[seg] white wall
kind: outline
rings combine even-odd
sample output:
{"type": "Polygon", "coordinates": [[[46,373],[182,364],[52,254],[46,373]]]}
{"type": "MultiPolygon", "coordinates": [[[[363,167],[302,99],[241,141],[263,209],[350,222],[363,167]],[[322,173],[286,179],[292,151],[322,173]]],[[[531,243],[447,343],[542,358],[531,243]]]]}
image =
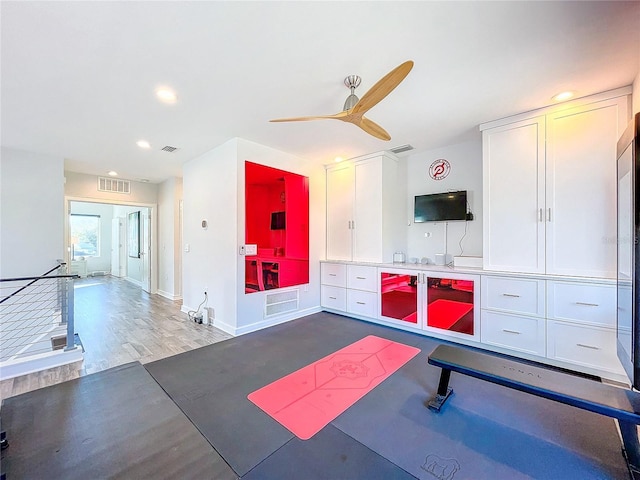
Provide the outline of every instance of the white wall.
{"type": "Polygon", "coordinates": [[[239,279],[237,273],[237,220],[238,216],[237,167],[237,141],[233,139],[199,157],[183,164],[183,245],[188,252],[184,251],[182,260],[183,276],[183,310],[195,309],[203,300],[205,288],[209,298],[208,306],[215,308],[215,317],[214,324],[230,331],[235,330],[237,301],[236,292],[238,282],[244,282],[244,278],[239,279]],[[201,227],[202,220],[207,220],[209,226],[206,230],[201,227]]]}
{"type": "Polygon", "coordinates": [[[476,140],[410,155],[407,160],[407,255],[407,261],[412,257],[418,258],[427,257],[433,262],[436,253],[445,253],[444,222],[413,223],[414,197],[418,195],[460,190],[467,190],[468,200],[475,219],[469,222],[448,222],[447,231],[447,253],[457,256],[461,251],[459,243],[465,233],[465,223],[467,224],[467,233],[462,243],[464,256],[482,256],[482,151],[481,136],[479,132],[476,140]],[[429,168],[433,161],[443,158],[451,164],[450,174],[444,180],[433,180],[429,175],[429,168]],[[424,234],[431,234],[428,238],[424,234]]]}
{"type": "Polygon", "coordinates": [[[158,261],[160,275],[158,281],[158,293],[172,300],[176,300],[182,297],[181,284],[182,265],[180,219],[180,203],[182,199],[182,179],[173,177],[167,180],[158,186],[158,246],[159,250],[158,261]]]}
{"type": "Polygon", "coordinates": [[[48,156],[2,147],[0,154],[0,277],[5,278],[25,276],[38,276],[56,265],[56,259],[64,259],[64,174],[64,158],[48,156]]]}
{"type": "Polygon", "coordinates": [[[96,215],[100,216],[100,223],[99,256],[93,257],[87,257],[87,273],[98,271],[111,272],[112,226],[113,213],[114,209],[113,205],[107,204],[76,202],[71,202],[71,213],[79,214],[96,215]]]}
{"type": "Polygon", "coordinates": [[[637,74],[633,83],[632,102],[632,111],[634,114],[640,112],[640,44],[638,47],[638,55],[639,59],[638,60],[639,70],[637,74]]]}
{"type": "Polygon", "coordinates": [[[98,191],[98,177],[94,175],[90,175],[66,171],[64,175],[66,179],[64,190],[65,196],[93,199],[106,200],[112,203],[122,202],[123,203],[142,203],[153,204],[157,203],[158,195],[158,187],[156,184],[131,181],[131,194],[126,194],[98,191]]]}
{"type": "Polygon", "coordinates": [[[263,316],[266,291],[244,294],[245,257],[240,255],[238,250],[245,237],[244,161],[249,161],[307,176],[310,180],[310,284],[299,286],[300,300],[298,313],[290,318],[319,310],[320,297],[319,286],[319,259],[324,255],[325,229],[325,191],[324,168],[320,166],[309,166],[301,158],[242,139],[234,139],[183,165],[183,196],[184,200],[183,245],[190,250],[183,253],[183,310],[195,310],[204,298],[203,293],[207,289],[209,299],[207,305],[215,310],[214,325],[234,334],[241,334],[270,325],[274,320],[265,320],[263,316]],[[201,227],[202,220],[207,220],[209,225],[206,230],[201,227]]]}

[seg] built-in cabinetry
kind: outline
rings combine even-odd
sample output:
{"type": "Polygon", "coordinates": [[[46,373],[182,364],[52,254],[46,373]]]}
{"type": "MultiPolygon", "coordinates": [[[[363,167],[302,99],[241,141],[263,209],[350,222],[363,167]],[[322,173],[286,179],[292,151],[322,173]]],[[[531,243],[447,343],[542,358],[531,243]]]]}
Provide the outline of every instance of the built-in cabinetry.
{"type": "Polygon", "coordinates": [[[399,184],[397,158],[386,151],[346,161],[328,167],[326,171],[327,205],[327,259],[366,262],[380,262],[391,261],[393,252],[401,247],[399,240],[404,217],[402,213],[404,199],[401,195],[402,191],[399,184]]]}
{"type": "Polygon", "coordinates": [[[616,243],[616,169],[616,143],[628,120],[628,88],[581,99],[572,105],[543,110],[481,125],[483,140],[483,265],[485,270],[606,278],[615,277],[616,243]]]}
{"type": "Polygon", "coordinates": [[[615,307],[616,288],[613,281],[560,278],[545,276],[523,276],[482,271],[475,273],[445,269],[403,268],[398,266],[323,262],[321,266],[321,300],[323,308],[412,331],[514,355],[620,381],[624,381],[624,374],[616,356],[615,307]]]}

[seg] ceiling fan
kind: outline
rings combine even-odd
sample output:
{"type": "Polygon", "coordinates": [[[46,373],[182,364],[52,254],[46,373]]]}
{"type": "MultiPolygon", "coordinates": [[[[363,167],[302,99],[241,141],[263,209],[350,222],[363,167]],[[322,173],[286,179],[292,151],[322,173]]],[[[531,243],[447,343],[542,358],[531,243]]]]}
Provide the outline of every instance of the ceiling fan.
{"type": "Polygon", "coordinates": [[[354,92],[361,82],[361,78],[355,74],[346,77],[344,83],[352,91],[345,103],[343,111],[332,115],[297,117],[270,120],[270,122],[283,122],[306,121],[321,119],[335,119],[354,124],[374,137],[388,141],[391,137],[382,127],[363,115],[383,99],[400,84],[412,69],[414,62],[410,60],[403,63],[384,76],[359,99],[354,92]]]}

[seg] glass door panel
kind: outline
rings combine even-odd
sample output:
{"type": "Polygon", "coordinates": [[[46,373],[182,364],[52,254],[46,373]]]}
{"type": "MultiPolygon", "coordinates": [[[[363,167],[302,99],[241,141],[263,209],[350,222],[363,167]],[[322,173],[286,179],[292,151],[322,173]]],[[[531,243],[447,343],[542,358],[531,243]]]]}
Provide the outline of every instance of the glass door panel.
{"type": "Polygon", "coordinates": [[[472,336],[476,335],[474,308],[474,291],[475,285],[473,280],[466,280],[428,276],[426,284],[427,312],[426,326],[472,336]]]}
{"type": "Polygon", "coordinates": [[[381,310],[381,316],[387,318],[401,321],[418,326],[419,319],[418,312],[418,287],[417,274],[405,273],[381,272],[380,276],[381,310]]]}

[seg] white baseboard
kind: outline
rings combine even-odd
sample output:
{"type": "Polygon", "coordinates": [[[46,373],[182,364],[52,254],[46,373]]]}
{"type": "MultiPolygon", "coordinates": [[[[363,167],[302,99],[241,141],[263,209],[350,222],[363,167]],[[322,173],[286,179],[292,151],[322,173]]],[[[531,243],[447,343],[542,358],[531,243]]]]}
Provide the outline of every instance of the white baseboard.
{"type": "MultiPolygon", "coordinates": [[[[235,336],[242,335],[280,324],[323,311],[321,307],[318,306],[301,310],[297,310],[277,317],[266,319],[238,328],[234,328],[234,332],[226,332],[235,336]]],[[[212,325],[217,326],[215,319],[212,325]]]]}
{"type": "Polygon", "coordinates": [[[8,379],[68,364],[84,360],[83,359],[82,347],[78,347],[73,350],[68,351],[58,350],[19,359],[4,362],[0,362],[0,380],[8,379]]]}
{"type": "Polygon", "coordinates": [[[159,289],[158,289],[156,293],[161,296],[170,300],[174,301],[181,300],[183,296],[179,295],[174,295],[159,289]]]}
{"type": "Polygon", "coordinates": [[[128,277],[124,277],[125,280],[137,286],[142,288],[142,282],[134,279],[130,277],[126,276],[128,277]]]}

